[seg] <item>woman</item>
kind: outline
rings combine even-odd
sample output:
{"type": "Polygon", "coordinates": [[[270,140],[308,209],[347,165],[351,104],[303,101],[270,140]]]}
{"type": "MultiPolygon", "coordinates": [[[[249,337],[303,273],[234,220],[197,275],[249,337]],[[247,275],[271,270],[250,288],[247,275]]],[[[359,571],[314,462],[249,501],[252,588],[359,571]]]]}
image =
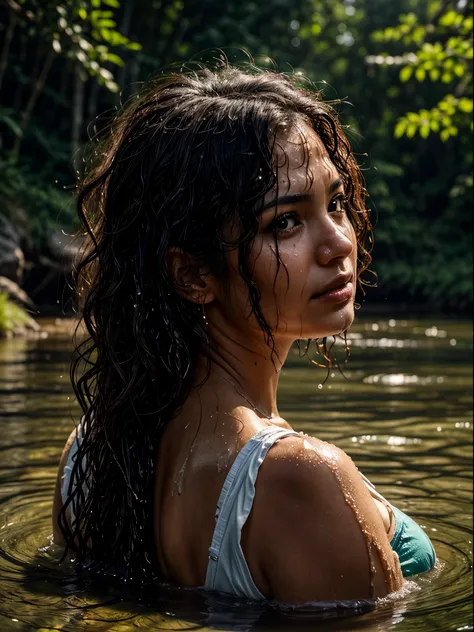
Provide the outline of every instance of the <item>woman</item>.
{"type": "Polygon", "coordinates": [[[219,71],[204,70],[167,76],[148,86],[116,119],[79,191],[78,211],[91,242],[76,271],[83,296],[83,319],[89,335],[72,367],[72,382],[85,416],[67,442],[60,463],[53,512],[54,539],[74,549],[76,561],[95,570],[112,572],[135,584],[158,577],[188,587],[197,586],[256,599],[272,598],[293,603],[382,597],[400,588],[403,576],[432,568],[435,555],[425,532],[377,493],[344,452],[318,439],[297,433],[278,414],[276,399],[279,374],[292,344],[299,339],[318,339],[325,349],[326,337],[345,333],[353,321],[355,287],[371,258],[363,244],[370,228],[361,173],[333,109],[315,94],[297,87],[292,79],[272,72],[248,73],[227,66],[219,71]]]}

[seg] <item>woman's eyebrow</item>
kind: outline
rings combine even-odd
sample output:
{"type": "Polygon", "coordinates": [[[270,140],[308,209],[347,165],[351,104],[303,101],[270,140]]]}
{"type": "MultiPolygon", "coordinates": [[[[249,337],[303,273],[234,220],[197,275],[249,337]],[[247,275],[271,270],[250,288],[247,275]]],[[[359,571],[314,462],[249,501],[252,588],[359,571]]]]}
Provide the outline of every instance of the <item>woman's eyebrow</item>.
{"type": "MultiPolygon", "coordinates": [[[[308,193],[303,193],[301,194],[285,195],[274,199],[264,204],[262,212],[271,207],[278,205],[278,206],[306,202],[311,201],[312,195],[308,193]]],[[[331,194],[340,187],[340,186],[344,184],[343,178],[339,177],[332,182],[329,186],[328,193],[331,194]]]]}

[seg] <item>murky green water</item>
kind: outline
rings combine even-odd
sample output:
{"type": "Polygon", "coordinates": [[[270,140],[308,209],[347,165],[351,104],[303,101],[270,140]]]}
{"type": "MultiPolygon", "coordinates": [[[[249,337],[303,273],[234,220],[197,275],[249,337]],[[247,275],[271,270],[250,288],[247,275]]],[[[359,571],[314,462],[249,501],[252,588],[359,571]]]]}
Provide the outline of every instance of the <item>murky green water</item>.
{"type": "Polygon", "coordinates": [[[325,372],[292,355],[281,381],[280,412],[295,428],[333,442],[346,451],[387,498],[418,520],[431,536],[439,559],[438,568],[408,584],[405,596],[361,615],[334,619],[335,612],[316,613],[308,609],[298,613],[278,611],[190,591],[161,590],[141,604],[120,597],[120,592],[106,585],[92,588],[68,569],[58,569],[43,546],[49,544],[51,504],[57,464],[64,441],[79,416],[69,383],[67,364],[71,353],[68,338],[59,335],[33,341],[0,341],[0,628],[1,632],[28,630],[100,631],[217,629],[222,630],[362,630],[382,632],[395,627],[397,632],[472,630],[471,582],[472,540],[472,425],[471,324],[433,320],[422,321],[360,321],[351,332],[352,359],[346,369],[347,382],[337,373],[320,389],[325,372]]]}

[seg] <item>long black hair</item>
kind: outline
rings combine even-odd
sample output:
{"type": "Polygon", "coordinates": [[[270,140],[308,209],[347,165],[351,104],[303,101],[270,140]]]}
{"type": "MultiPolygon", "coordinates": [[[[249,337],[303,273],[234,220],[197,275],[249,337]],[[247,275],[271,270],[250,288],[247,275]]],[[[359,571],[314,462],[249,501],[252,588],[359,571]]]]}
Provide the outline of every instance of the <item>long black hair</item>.
{"type": "Polygon", "coordinates": [[[335,111],[316,91],[298,86],[296,78],[275,72],[238,69],[227,64],[218,69],[202,68],[164,75],[148,83],[119,113],[108,129],[105,139],[93,143],[92,158],[78,189],[77,211],[88,239],[74,275],[87,337],[78,344],[71,368],[72,386],[83,410],[82,435],[68,493],[58,519],[67,544],[75,549],[75,561],[96,571],[110,571],[138,584],[155,577],[153,525],[153,492],[157,450],[161,431],[189,396],[197,356],[210,348],[200,308],[178,294],[165,264],[168,248],[178,246],[225,281],[227,249],[238,248],[239,271],[248,288],[250,304],[271,348],[275,349],[272,333],[259,308],[260,293],[245,262],[256,231],[264,196],[277,182],[274,146],[277,136],[301,121],[315,129],[344,180],[347,212],[357,237],[359,274],[371,261],[364,244],[370,228],[362,174],[335,111]],[[231,224],[238,227],[240,237],[233,243],[226,242],[223,230],[231,224]],[[75,519],[68,525],[66,508],[72,507],[75,519]]]}

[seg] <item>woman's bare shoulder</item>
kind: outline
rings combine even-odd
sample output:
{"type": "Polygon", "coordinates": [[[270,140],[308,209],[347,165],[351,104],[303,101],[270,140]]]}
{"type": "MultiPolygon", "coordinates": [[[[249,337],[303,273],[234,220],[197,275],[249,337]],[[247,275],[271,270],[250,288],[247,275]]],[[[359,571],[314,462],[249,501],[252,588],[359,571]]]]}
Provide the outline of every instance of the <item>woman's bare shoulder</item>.
{"type": "Polygon", "coordinates": [[[384,596],[401,585],[401,572],[388,540],[382,519],[365,484],[351,458],[336,446],[306,435],[296,434],[282,439],[271,448],[263,462],[258,475],[249,539],[249,549],[271,588],[271,596],[282,601],[297,602],[316,600],[333,600],[360,599],[384,596]]]}

